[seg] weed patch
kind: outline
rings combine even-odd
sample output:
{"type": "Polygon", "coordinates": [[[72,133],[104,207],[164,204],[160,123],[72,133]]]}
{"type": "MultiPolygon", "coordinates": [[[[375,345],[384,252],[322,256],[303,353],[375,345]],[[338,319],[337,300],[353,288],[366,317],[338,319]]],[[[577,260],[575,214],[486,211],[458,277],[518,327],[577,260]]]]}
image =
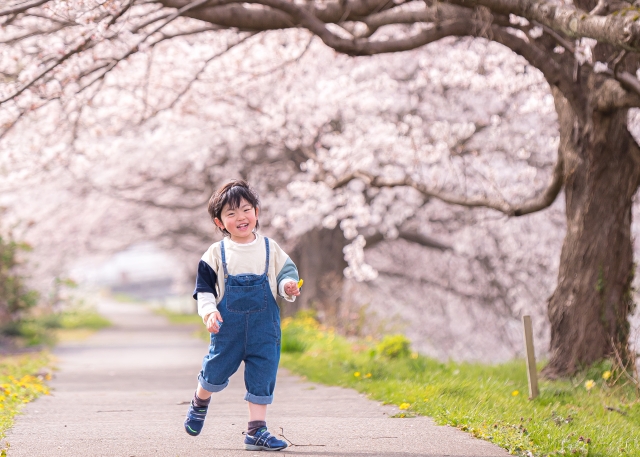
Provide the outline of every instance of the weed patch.
{"type": "Polygon", "coordinates": [[[409,352],[401,337],[396,336],[380,342],[348,340],[323,327],[307,315],[301,318],[283,320],[283,341],[295,341],[294,345],[282,351],[282,364],[294,372],[305,376],[312,381],[353,388],[381,402],[398,405],[400,411],[395,417],[400,419],[418,414],[433,417],[437,423],[454,426],[478,438],[488,440],[519,456],[581,457],[640,456],[640,406],[635,389],[627,385],[616,385],[611,378],[611,364],[606,362],[590,368],[574,379],[561,381],[540,381],[540,397],[530,402],[525,394],[528,390],[525,361],[516,361],[499,365],[460,363],[444,363],[409,352]]]}
{"type": "MultiPolygon", "coordinates": [[[[43,369],[49,365],[51,360],[47,352],[41,352],[15,356],[0,356],[0,439],[4,437],[6,431],[12,424],[15,416],[25,404],[41,396],[49,394],[49,389],[44,383],[52,378],[48,371],[43,369]]],[[[0,455],[6,455],[6,451],[0,443],[0,455]]]]}

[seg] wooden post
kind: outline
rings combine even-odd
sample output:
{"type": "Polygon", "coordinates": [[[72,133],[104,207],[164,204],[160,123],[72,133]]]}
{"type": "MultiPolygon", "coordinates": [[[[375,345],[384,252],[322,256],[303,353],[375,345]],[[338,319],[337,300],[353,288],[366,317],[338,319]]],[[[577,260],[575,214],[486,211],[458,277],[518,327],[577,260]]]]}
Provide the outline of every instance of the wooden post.
{"type": "Polygon", "coordinates": [[[529,394],[529,399],[532,400],[536,398],[539,394],[536,364],[533,340],[532,324],[531,317],[528,315],[523,316],[524,338],[526,353],[526,361],[528,378],[529,394]]]}

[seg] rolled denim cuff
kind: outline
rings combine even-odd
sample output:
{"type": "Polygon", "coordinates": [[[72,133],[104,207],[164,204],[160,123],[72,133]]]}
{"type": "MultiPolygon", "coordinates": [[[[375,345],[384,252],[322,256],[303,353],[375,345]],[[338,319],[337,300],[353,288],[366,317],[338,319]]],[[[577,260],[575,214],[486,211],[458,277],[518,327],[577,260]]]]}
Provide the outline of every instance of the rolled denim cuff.
{"type": "Polygon", "coordinates": [[[228,379],[224,384],[216,385],[208,383],[201,374],[198,376],[198,380],[201,387],[205,390],[209,392],[217,392],[221,391],[225,388],[226,388],[229,383],[228,379]]]}
{"type": "Polygon", "coordinates": [[[273,395],[267,396],[259,396],[251,394],[252,393],[247,392],[244,399],[249,402],[256,404],[263,405],[267,405],[272,403],[273,401],[273,395]]]}

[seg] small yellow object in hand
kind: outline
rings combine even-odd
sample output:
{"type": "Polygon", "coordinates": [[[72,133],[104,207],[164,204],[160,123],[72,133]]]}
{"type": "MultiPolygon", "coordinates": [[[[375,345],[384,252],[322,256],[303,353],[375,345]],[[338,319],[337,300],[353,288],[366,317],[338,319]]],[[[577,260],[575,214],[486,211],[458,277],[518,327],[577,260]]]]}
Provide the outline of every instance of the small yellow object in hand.
{"type": "Polygon", "coordinates": [[[300,279],[297,284],[298,289],[300,289],[302,286],[304,281],[302,280],[304,279],[300,279]]]}

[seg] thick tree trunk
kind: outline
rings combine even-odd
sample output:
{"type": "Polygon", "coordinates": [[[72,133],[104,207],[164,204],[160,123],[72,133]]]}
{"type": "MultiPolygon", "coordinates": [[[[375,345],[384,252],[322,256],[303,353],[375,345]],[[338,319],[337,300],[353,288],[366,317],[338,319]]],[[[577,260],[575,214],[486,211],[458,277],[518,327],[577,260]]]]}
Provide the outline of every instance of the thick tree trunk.
{"type": "Polygon", "coordinates": [[[628,317],[632,310],[631,284],[634,272],[632,241],[631,237],[632,199],[638,186],[639,178],[638,167],[632,157],[633,149],[637,147],[627,129],[627,114],[625,109],[608,114],[592,111],[585,127],[581,127],[565,99],[554,91],[560,127],[560,138],[564,161],[567,231],[561,254],[557,288],[549,299],[548,312],[551,326],[550,361],[543,373],[548,379],[574,374],[580,367],[610,356],[616,349],[626,356],[629,333],[628,317]]]}
{"type": "Polygon", "coordinates": [[[333,321],[337,316],[343,290],[344,277],[343,272],[347,265],[344,259],[343,249],[348,242],[344,237],[341,229],[337,227],[333,229],[317,228],[312,230],[300,238],[300,242],[290,254],[298,268],[301,276],[304,280],[301,296],[293,303],[284,303],[284,313],[290,315],[301,309],[312,308],[316,309],[325,320],[333,321]]]}

